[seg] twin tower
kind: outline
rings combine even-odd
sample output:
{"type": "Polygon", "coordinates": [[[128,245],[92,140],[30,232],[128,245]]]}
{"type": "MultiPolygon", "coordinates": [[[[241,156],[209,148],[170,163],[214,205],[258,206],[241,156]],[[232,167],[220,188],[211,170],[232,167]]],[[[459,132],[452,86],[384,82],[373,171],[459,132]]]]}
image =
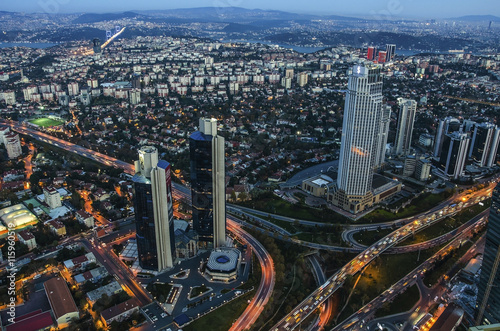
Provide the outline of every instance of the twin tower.
{"type": "MultiPolygon", "coordinates": [[[[175,250],[171,172],[170,164],[163,160],[158,160],[158,152],[156,148],[151,146],[144,146],[139,151],[139,160],[135,162],[135,175],[133,179],[135,192],[134,199],[136,226],[136,235],[139,264],[144,269],[159,271],[173,267],[176,255],[175,250]]],[[[190,137],[190,176],[193,220],[193,229],[197,232],[200,248],[209,249],[224,246],[226,241],[225,174],[225,163],[224,138],[217,135],[217,120],[201,118],[199,124],[199,131],[194,132],[190,137]]]]}

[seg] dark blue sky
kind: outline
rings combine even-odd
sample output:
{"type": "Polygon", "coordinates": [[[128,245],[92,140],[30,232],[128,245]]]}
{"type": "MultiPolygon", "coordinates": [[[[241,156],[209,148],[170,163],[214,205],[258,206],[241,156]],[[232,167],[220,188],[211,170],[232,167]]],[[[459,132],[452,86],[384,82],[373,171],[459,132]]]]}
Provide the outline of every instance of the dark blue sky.
{"type": "Polygon", "coordinates": [[[248,1],[238,0],[185,0],[181,2],[164,0],[35,0],[3,1],[0,10],[13,11],[62,13],[83,12],[118,12],[130,10],[146,10],[200,7],[223,7],[232,6],[248,8],[273,9],[301,13],[351,15],[367,17],[374,16],[386,18],[446,18],[467,15],[500,15],[500,0],[477,0],[473,1],[455,0],[385,0],[381,1],[369,0],[358,0],[352,1],[340,0],[275,0],[271,1],[257,0],[248,1]]]}

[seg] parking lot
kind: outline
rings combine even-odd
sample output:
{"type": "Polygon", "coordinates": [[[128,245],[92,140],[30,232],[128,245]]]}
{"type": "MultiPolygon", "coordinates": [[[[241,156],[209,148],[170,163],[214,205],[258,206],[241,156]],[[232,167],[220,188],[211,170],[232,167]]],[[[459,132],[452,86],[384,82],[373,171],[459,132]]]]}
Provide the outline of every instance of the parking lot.
{"type": "Polygon", "coordinates": [[[157,302],[154,302],[150,304],[142,307],[141,310],[144,315],[148,321],[152,324],[155,330],[156,329],[162,328],[172,323],[172,319],[167,317],[169,316],[157,302]]]}

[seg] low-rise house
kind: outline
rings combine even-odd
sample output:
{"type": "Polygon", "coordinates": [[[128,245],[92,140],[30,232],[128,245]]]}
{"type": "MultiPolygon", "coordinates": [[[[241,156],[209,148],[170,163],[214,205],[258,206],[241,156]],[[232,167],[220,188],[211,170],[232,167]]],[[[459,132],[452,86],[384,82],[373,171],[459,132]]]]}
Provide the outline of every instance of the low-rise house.
{"type": "Polygon", "coordinates": [[[48,222],[47,223],[53,233],[59,236],[63,236],[66,235],[66,229],[64,224],[59,220],[55,219],[48,222]]]}
{"type": "Polygon", "coordinates": [[[117,281],[112,281],[112,282],[95,290],[91,291],[87,293],[87,297],[92,304],[96,302],[98,300],[105,294],[109,297],[115,294],[117,294],[124,290],[122,288],[120,285],[117,281]]]}
{"type": "Polygon", "coordinates": [[[135,298],[132,298],[128,300],[115,306],[105,310],[101,312],[101,319],[105,327],[109,326],[114,320],[120,322],[126,319],[131,316],[134,312],[138,311],[139,307],[137,302],[135,298]]]}
{"type": "Polygon", "coordinates": [[[75,214],[77,221],[82,224],[90,228],[93,228],[94,226],[94,217],[89,213],[84,210],[80,210],[75,213],[75,214]]]}
{"type": "Polygon", "coordinates": [[[68,260],[64,261],[64,265],[67,271],[71,273],[75,272],[76,271],[82,270],[87,266],[92,263],[96,263],[96,259],[93,253],[92,254],[91,252],[84,255],[68,260]]]}
{"type": "Polygon", "coordinates": [[[109,274],[104,266],[99,267],[74,276],[74,279],[77,284],[82,284],[88,281],[94,283],[99,281],[105,277],[109,275],[109,274]]]}
{"type": "Polygon", "coordinates": [[[23,230],[18,233],[18,238],[20,242],[26,245],[30,251],[37,247],[37,242],[36,244],[35,236],[28,230],[23,230]]]}

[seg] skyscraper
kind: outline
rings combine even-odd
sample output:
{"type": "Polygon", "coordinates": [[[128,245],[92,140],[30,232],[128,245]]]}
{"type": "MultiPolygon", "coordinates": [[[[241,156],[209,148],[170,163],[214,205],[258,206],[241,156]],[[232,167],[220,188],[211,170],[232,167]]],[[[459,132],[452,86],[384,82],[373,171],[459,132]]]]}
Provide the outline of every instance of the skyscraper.
{"type": "Polygon", "coordinates": [[[144,146],[139,151],[139,160],[135,162],[136,175],[132,179],[134,183],[134,202],[136,225],[136,235],[139,263],[142,268],[152,270],[160,271],[166,268],[173,267],[175,252],[172,194],[170,171],[170,164],[164,160],[158,161],[158,152],[156,148],[151,146],[144,146]]]}
{"type": "Polygon", "coordinates": [[[376,50],[376,48],[374,47],[368,47],[367,54],[367,60],[375,60],[376,50]]]}
{"type": "Polygon", "coordinates": [[[379,139],[380,119],[382,112],[382,79],[380,66],[369,65],[356,65],[350,69],[349,74],[348,90],[345,103],[339,164],[337,183],[337,188],[333,196],[332,202],[343,209],[355,213],[361,212],[367,207],[372,205],[372,187],[373,173],[377,151],[380,143],[379,139]]]}
{"type": "Polygon", "coordinates": [[[388,135],[390,122],[391,112],[391,107],[388,105],[384,105],[386,106],[381,107],[381,114],[379,124],[379,133],[377,146],[375,150],[375,157],[374,168],[378,168],[382,166],[385,161],[385,155],[388,135]]]}
{"type": "Polygon", "coordinates": [[[439,161],[438,170],[439,170],[446,175],[454,179],[458,178],[464,170],[467,159],[467,153],[470,141],[470,137],[466,134],[455,131],[455,132],[444,136],[441,154],[439,161]]]}
{"type": "Polygon", "coordinates": [[[500,137],[500,129],[496,125],[489,123],[482,123],[473,125],[471,134],[472,138],[469,152],[469,156],[481,167],[490,167],[494,165],[498,148],[500,137]]]}
{"type": "Polygon", "coordinates": [[[388,62],[393,60],[395,55],[396,47],[396,45],[394,44],[386,44],[386,61],[388,62]]]}
{"type": "Polygon", "coordinates": [[[440,120],[438,127],[436,131],[436,134],[434,142],[434,157],[440,158],[441,151],[444,135],[460,130],[461,125],[459,120],[452,117],[447,117],[443,120],[440,120]]]}
{"type": "Polygon", "coordinates": [[[199,131],[194,132],[190,137],[190,173],[192,200],[193,228],[198,233],[200,242],[204,242],[208,248],[211,244],[215,248],[225,245],[226,216],[225,203],[225,161],[224,138],[217,135],[217,121],[214,119],[200,118],[199,125],[199,131]]]}
{"type": "Polygon", "coordinates": [[[486,235],[486,240],[480,277],[478,288],[478,292],[476,304],[477,311],[476,316],[476,325],[491,324],[500,323],[500,288],[498,285],[500,282],[500,274],[498,269],[500,262],[500,184],[497,185],[492,194],[492,199],[486,235]]]}
{"type": "Polygon", "coordinates": [[[401,99],[397,101],[399,101],[400,107],[398,119],[398,123],[394,151],[395,154],[404,156],[408,155],[410,151],[412,135],[415,117],[417,103],[413,100],[405,99],[401,99]]]}
{"type": "Polygon", "coordinates": [[[378,63],[385,63],[387,59],[387,53],[384,51],[379,51],[378,56],[378,63]]]}

